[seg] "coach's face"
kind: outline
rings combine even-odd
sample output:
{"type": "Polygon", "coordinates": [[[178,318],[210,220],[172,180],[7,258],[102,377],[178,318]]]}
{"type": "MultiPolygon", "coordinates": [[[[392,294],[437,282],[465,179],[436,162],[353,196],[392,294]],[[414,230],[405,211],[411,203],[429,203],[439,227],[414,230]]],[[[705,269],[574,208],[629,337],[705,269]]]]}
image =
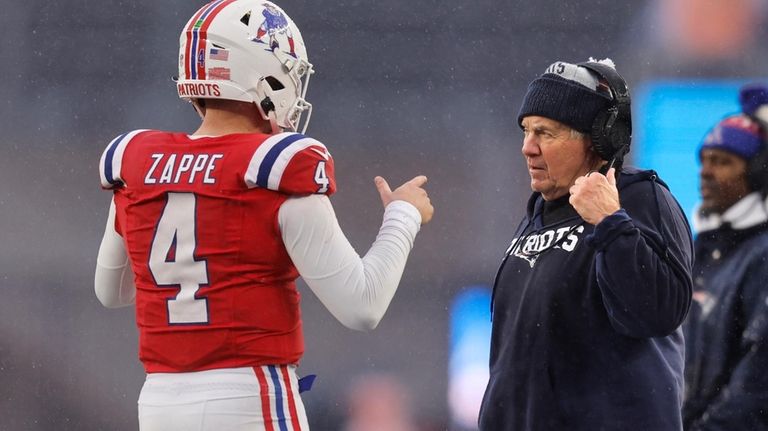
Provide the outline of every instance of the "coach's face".
{"type": "Polygon", "coordinates": [[[553,200],[566,195],[577,178],[598,167],[600,163],[599,157],[592,151],[590,139],[586,137],[574,135],[571,128],[557,121],[539,116],[526,116],[522,122],[524,137],[522,152],[526,159],[528,170],[531,180],[531,187],[533,191],[540,192],[545,200],[553,200]]]}

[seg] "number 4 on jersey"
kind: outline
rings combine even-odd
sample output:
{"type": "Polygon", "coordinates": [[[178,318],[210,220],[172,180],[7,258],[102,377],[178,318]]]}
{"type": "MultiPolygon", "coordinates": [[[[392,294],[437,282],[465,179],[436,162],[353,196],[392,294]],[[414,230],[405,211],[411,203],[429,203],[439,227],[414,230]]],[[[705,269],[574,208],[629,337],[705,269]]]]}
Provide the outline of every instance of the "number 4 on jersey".
{"type": "Polygon", "coordinates": [[[149,260],[149,267],[156,284],[160,286],[176,286],[180,288],[176,297],[167,301],[169,324],[208,324],[208,316],[207,299],[195,297],[200,287],[208,284],[207,264],[205,260],[195,260],[196,236],[195,214],[196,206],[196,196],[192,193],[168,193],[166,205],[157,226],[151,249],[149,260]]]}
{"type": "Polygon", "coordinates": [[[320,188],[318,189],[316,193],[327,193],[330,181],[326,173],[326,161],[319,161],[315,172],[314,179],[317,184],[320,188]]]}

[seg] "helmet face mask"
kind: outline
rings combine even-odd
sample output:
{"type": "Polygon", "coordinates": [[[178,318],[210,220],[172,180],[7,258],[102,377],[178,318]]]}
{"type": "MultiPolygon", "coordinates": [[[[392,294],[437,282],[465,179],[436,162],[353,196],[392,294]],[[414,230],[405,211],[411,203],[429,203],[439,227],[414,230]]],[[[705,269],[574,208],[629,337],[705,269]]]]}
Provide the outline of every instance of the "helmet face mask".
{"type": "Polygon", "coordinates": [[[180,37],[179,74],[177,90],[181,98],[191,101],[201,98],[224,99],[255,103],[264,119],[271,122],[276,134],[275,125],[287,130],[305,132],[311,115],[312,105],[305,100],[309,78],[314,70],[307,58],[306,49],[299,30],[289,17],[277,6],[265,0],[215,0],[197,11],[184,28],[180,37]]]}

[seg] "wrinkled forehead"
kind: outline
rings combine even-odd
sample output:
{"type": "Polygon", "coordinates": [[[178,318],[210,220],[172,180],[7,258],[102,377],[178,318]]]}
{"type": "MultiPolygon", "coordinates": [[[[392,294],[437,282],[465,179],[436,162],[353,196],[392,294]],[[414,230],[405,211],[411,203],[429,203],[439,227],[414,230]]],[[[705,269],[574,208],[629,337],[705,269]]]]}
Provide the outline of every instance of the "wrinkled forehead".
{"type": "Polygon", "coordinates": [[[559,121],[545,117],[536,115],[531,115],[523,118],[521,123],[524,128],[529,129],[534,129],[538,128],[542,129],[558,131],[563,130],[568,130],[572,128],[559,121]]]}

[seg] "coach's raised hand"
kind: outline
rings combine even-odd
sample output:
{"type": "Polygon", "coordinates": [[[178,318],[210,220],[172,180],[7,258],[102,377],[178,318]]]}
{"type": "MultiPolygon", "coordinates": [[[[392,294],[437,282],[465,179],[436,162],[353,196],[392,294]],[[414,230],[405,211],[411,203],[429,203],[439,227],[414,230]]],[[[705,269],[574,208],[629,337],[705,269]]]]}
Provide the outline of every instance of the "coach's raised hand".
{"type": "Polygon", "coordinates": [[[374,180],[376,187],[379,192],[384,207],[394,200],[402,200],[410,203],[416,207],[420,213],[422,220],[422,224],[428,223],[433,216],[434,210],[429,197],[426,191],[423,187],[427,182],[427,177],[423,175],[419,175],[406,182],[392,192],[387,182],[383,177],[377,176],[374,180]]]}
{"type": "Polygon", "coordinates": [[[592,172],[576,179],[574,185],[569,189],[570,195],[569,202],[582,218],[587,222],[593,225],[600,223],[603,219],[617,211],[621,208],[618,191],[616,183],[615,168],[610,168],[606,175],[603,175],[598,172],[592,172]]]}

